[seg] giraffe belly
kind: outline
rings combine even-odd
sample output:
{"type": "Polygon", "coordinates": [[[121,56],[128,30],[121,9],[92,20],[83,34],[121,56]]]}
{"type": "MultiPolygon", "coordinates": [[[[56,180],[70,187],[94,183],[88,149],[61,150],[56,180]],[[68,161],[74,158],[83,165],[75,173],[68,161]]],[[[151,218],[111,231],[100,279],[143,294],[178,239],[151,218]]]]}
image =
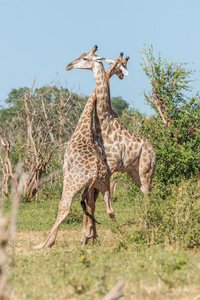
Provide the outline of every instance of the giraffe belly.
{"type": "Polygon", "coordinates": [[[106,159],[106,161],[111,172],[112,173],[118,170],[123,170],[123,164],[122,160],[121,149],[119,145],[113,144],[112,145],[111,140],[109,140],[109,144],[107,140],[104,140],[101,144],[99,141],[100,146],[103,151],[104,156],[106,159]]]}
{"type": "Polygon", "coordinates": [[[100,180],[97,179],[94,184],[93,187],[102,192],[107,191],[105,190],[109,190],[110,180],[110,178],[106,178],[108,179],[100,180]]]}

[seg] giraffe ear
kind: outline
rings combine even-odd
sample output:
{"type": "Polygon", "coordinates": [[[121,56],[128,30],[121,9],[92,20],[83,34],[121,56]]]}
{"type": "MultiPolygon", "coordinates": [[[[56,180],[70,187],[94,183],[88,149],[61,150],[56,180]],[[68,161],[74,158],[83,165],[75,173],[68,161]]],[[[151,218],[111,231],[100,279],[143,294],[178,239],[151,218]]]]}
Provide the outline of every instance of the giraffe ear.
{"type": "Polygon", "coordinates": [[[96,57],[96,59],[101,61],[106,59],[107,58],[99,57],[100,56],[96,57]]]}
{"type": "Polygon", "coordinates": [[[120,66],[120,69],[124,75],[128,76],[129,74],[127,70],[122,66],[120,66]]]}
{"type": "Polygon", "coordinates": [[[114,64],[115,60],[107,59],[106,58],[105,62],[110,65],[114,64]]]}
{"type": "Polygon", "coordinates": [[[101,57],[97,56],[90,58],[95,61],[100,62],[106,59],[106,58],[101,57]]]}

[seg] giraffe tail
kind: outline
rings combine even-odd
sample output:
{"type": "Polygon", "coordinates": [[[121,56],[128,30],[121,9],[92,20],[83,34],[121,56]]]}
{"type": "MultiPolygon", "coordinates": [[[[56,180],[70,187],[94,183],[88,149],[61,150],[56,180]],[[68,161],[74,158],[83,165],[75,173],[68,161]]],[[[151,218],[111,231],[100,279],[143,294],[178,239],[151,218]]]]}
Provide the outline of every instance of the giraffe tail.
{"type": "Polygon", "coordinates": [[[94,222],[98,224],[102,224],[98,222],[87,210],[86,205],[84,200],[82,200],[81,203],[82,209],[83,207],[83,212],[94,222]]]}

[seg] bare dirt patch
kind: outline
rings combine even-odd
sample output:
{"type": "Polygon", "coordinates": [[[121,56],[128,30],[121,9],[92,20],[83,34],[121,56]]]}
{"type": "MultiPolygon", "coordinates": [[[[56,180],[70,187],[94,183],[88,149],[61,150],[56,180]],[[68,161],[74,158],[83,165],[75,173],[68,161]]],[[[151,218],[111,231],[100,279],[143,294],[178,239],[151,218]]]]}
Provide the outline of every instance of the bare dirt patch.
{"type": "MultiPolygon", "coordinates": [[[[20,252],[21,253],[23,252],[24,254],[31,249],[35,245],[40,243],[47,233],[48,232],[36,231],[23,231],[25,232],[21,232],[17,233],[16,238],[16,253],[20,252]]],[[[59,248],[59,246],[63,248],[63,246],[65,246],[69,248],[74,248],[81,245],[80,244],[82,234],[81,230],[76,229],[78,230],[59,230],[56,241],[55,245],[53,247],[59,248]]],[[[115,243],[117,238],[110,230],[106,229],[98,229],[98,236],[97,240],[101,245],[105,244],[105,246],[108,244],[113,244],[115,243]]],[[[92,242],[92,238],[89,242],[90,245],[92,242]]]]}

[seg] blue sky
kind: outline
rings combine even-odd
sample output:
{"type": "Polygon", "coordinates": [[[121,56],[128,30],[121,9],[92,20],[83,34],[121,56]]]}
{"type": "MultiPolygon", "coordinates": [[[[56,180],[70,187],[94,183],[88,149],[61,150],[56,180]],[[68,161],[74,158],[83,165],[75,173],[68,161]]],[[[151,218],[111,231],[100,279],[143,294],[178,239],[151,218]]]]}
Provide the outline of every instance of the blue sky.
{"type": "MultiPolygon", "coordinates": [[[[116,77],[111,79],[111,96],[121,96],[131,105],[148,115],[152,114],[152,110],[145,104],[144,98],[141,94],[143,90],[150,88],[146,75],[141,71],[142,56],[136,50],[143,50],[145,43],[148,47],[152,41],[155,55],[161,52],[162,58],[168,61],[196,63],[190,67],[200,70],[200,40],[199,36],[200,26],[200,0],[130,0],[126,1],[110,0],[93,1],[41,0],[0,0],[0,38],[1,42],[0,89],[0,104],[3,105],[5,99],[12,88],[17,88],[26,86],[30,87],[36,77],[36,87],[57,83],[75,92],[89,96],[95,86],[92,71],[80,70],[65,71],[66,65],[84,52],[88,52],[96,43],[99,47],[98,55],[112,59],[116,59],[121,51],[132,58],[129,62],[128,69],[130,75],[121,81],[116,77]]],[[[194,93],[199,90],[200,75],[198,71],[194,77],[199,80],[194,84],[194,93]]]]}

